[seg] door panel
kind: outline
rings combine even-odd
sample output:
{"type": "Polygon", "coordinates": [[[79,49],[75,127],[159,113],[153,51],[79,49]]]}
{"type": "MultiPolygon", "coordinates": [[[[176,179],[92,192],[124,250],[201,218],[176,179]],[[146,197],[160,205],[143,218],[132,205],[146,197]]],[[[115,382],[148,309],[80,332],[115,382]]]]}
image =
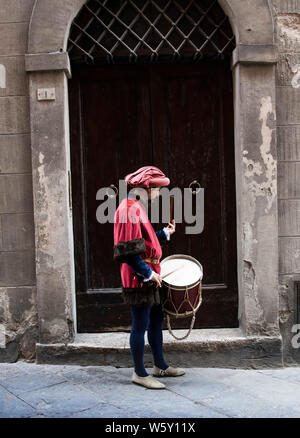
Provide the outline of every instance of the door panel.
{"type": "Polygon", "coordinates": [[[142,166],[146,162],[152,161],[152,149],[150,131],[150,113],[148,83],[146,75],[132,70],[124,78],[118,74],[114,77],[101,75],[97,81],[84,82],[82,89],[83,101],[85,154],[86,158],[85,178],[86,184],[87,237],[89,244],[89,254],[90,260],[88,265],[89,289],[111,288],[120,287],[120,276],[116,274],[116,266],[112,262],[112,250],[113,224],[99,224],[96,219],[96,209],[100,203],[96,198],[95,194],[99,188],[106,187],[113,183],[118,187],[118,180],[138,166],[142,166]]]}
{"type": "Polygon", "coordinates": [[[86,66],[72,69],[73,77],[70,83],[70,116],[73,210],[73,219],[75,243],[75,256],[78,332],[94,332],[129,329],[130,315],[120,296],[121,282],[119,264],[113,260],[113,223],[99,224],[96,218],[96,211],[101,202],[95,199],[98,189],[114,184],[118,188],[118,181],[135,168],[152,161],[151,123],[148,75],[143,69],[137,70],[129,66],[120,73],[118,68],[111,68],[92,69],[86,66]]]}
{"type": "Polygon", "coordinates": [[[176,238],[172,239],[171,249],[173,253],[179,253],[190,254],[206,265],[205,283],[221,283],[223,279],[222,266],[223,258],[221,228],[222,224],[221,199],[222,201],[221,184],[220,159],[222,155],[218,150],[218,140],[219,136],[218,127],[218,108],[219,102],[217,96],[218,88],[216,74],[210,74],[197,64],[189,64],[172,71],[160,66],[153,71],[152,78],[152,106],[163,110],[153,113],[154,148],[157,166],[163,168],[171,181],[170,187],[178,187],[183,190],[196,179],[205,190],[205,229],[203,233],[196,235],[189,235],[185,234],[186,223],[178,224],[176,238]],[[204,238],[209,235],[209,239],[204,238]]]}
{"type": "Polygon", "coordinates": [[[235,229],[235,180],[233,136],[233,119],[231,77],[230,70],[220,63],[200,64],[189,63],[172,69],[165,65],[154,66],[151,71],[151,107],[160,108],[160,112],[152,112],[153,147],[156,165],[164,170],[171,180],[170,187],[186,188],[194,180],[198,181],[204,190],[204,229],[202,234],[185,234],[186,223],[177,224],[176,232],[165,255],[178,254],[189,254],[200,261],[204,270],[204,296],[203,303],[197,314],[195,327],[202,327],[204,319],[210,327],[218,324],[217,307],[226,313],[233,324],[237,324],[236,249],[235,229]]]}

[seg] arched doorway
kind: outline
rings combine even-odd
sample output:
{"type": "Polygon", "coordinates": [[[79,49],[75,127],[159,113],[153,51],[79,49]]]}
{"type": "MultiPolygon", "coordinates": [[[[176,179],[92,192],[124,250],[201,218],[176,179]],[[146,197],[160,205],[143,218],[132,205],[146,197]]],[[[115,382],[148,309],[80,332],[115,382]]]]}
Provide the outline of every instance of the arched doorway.
{"type": "MultiPolygon", "coordinates": [[[[178,224],[176,236],[165,250],[163,256],[176,253],[190,254],[200,260],[204,267],[203,304],[198,312],[195,328],[238,327],[238,312],[234,143],[233,90],[230,60],[235,41],[228,19],[216,0],[154,0],[110,1],[90,0],[83,7],[72,23],[68,45],[68,50],[72,67],[72,78],[69,83],[73,213],[78,332],[95,332],[127,329],[131,323],[128,309],[122,304],[118,263],[112,262],[113,224],[98,224],[96,217],[97,202],[96,193],[99,188],[118,184],[125,174],[145,164],[152,164],[162,168],[170,178],[173,187],[187,187],[196,179],[205,190],[205,206],[204,232],[197,235],[185,235],[184,230],[185,224],[178,224]]],[[[190,321],[181,321],[176,327],[184,327],[190,321]]]]}

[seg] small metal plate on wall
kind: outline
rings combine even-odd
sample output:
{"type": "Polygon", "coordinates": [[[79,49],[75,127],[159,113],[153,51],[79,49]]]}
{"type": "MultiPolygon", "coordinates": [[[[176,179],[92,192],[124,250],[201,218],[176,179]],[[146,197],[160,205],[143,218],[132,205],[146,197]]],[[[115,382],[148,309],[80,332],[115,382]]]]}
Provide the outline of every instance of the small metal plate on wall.
{"type": "Polygon", "coordinates": [[[37,92],[37,100],[40,101],[48,101],[55,100],[56,96],[55,95],[55,88],[39,88],[37,92]]]}

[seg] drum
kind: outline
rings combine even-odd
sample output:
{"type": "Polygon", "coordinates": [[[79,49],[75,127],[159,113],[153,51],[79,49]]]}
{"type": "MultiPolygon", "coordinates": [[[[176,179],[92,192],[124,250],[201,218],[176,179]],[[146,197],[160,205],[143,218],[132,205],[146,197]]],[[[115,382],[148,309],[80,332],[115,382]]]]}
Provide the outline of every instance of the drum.
{"type": "Polygon", "coordinates": [[[168,328],[171,335],[176,339],[181,340],[188,337],[194,325],[196,313],[202,302],[202,287],[203,270],[202,265],[194,258],[188,255],[177,254],[165,258],[161,262],[161,275],[163,278],[162,284],[163,300],[163,309],[167,316],[168,328]],[[170,316],[176,318],[184,318],[192,316],[192,319],[189,331],[183,338],[176,337],[172,331],[170,324],[170,316]]]}

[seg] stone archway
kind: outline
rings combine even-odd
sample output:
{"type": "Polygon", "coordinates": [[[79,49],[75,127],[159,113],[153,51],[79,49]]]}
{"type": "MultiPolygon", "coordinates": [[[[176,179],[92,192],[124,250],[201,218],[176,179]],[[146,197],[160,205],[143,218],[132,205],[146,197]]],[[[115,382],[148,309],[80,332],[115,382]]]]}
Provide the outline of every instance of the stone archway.
{"type": "MultiPolygon", "coordinates": [[[[237,46],[233,53],[232,64],[234,83],[235,130],[235,157],[236,175],[239,300],[239,313],[240,327],[246,335],[263,335],[279,337],[278,316],[278,244],[277,205],[276,121],[275,108],[275,65],[277,59],[272,16],[268,0],[218,0],[229,18],[236,37],[237,46]]],[[[70,162],[68,92],[67,80],[71,75],[70,65],[66,47],[71,22],[86,0],[66,0],[62,6],[60,0],[36,0],[32,14],[29,32],[28,53],[26,57],[26,69],[29,76],[32,143],[32,154],[38,306],[40,326],[40,343],[46,344],[72,341],[76,325],[72,217],[70,185],[70,162]],[[38,100],[37,91],[44,88],[52,88],[56,94],[50,100],[38,100]]]]}

